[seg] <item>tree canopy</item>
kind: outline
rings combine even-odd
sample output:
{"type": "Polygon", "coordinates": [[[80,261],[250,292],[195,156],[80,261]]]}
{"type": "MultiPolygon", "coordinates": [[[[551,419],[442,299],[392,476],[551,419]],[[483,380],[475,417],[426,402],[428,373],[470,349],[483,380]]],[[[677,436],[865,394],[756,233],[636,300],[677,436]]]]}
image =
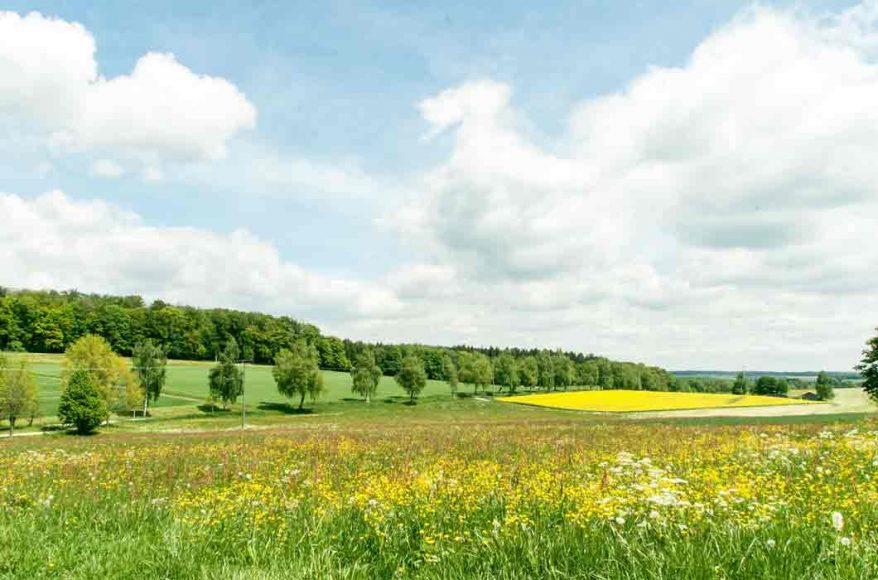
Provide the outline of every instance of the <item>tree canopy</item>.
{"type": "Polygon", "coordinates": [[[213,398],[221,401],[226,409],[230,403],[235,403],[237,399],[243,393],[243,372],[237,365],[240,356],[238,346],[234,338],[230,338],[218,361],[217,365],[211,368],[209,372],[209,390],[213,398]]]}
{"type": "Polygon", "coordinates": [[[132,363],[143,392],[143,409],[144,417],[147,413],[149,401],[157,401],[166,379],[166,370],[167,358],[163,348],[157,345],[150,339],[145,339],[134,347],[132,358],[132,363]]]}
{"type": "Polygon", "coordinates": [[[374,355],[371,350],[366,350],[358,355],[351,371],[352,381],[352,391],[365,399],[367,403],[370,402],[376,391],[380,380],[383,374],[381,370],[376,363],[374,355]]]}
{"type": "Polygon", "coordinates": [[[316,400],[323,388],[323,378],[318,366],[318,354],[315,346],[302,343],[295,343],[291,349],[285,349],[278,353],[272,373],[279,392],[289,398],[300,397],[298,409],[303,409],[306,396],[310,397],[312,401],[316,400]]]}
{"type": "Polygon", "coordinates": [[[10,437],[13,433],[17,420],[24,417],[34,418],[39,411],[39,402],[37,386],[24,360],[13,368],[8,367],[6,358],[0,355],[0,417],[5,418],[9,423],[10,437]]]}
{"type": "Polygon", "coordinates": [[[427,378],[423,363],[418,357],[413,356],[409,356],[402,360],[400,370],[395,379],[399,385],[403,388],[410,397],[410,402],[414,403],[415,399],[425,387],[427,378]]]}

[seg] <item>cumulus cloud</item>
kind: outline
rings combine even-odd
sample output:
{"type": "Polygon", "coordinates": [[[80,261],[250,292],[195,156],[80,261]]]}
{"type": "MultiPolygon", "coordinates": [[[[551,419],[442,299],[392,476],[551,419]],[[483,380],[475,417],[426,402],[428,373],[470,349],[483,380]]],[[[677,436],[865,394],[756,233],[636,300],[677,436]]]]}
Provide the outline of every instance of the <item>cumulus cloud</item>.
{"type": "Polygon", "coordinates": [[[451,134],[452,146],[448,159],[423,179],[426,195],[410,203],[403,226],[437,262],[453,269],[462,295],[473,297],[489,286],[497,304],[527,312],[553,312],[556,318],[579,320],[593,337],[613,328],[599,343],[623,349],[620,319],[646,324],[639,333],[652,332],[663,341],[655,345],[642,336],[627,339],[661,355],[679,358],[663,350],[678,332],[690,348],[713,336],[735,351],[748,350],[755,333],[741,324],[742,319],[768,333],[760,343],[783,344],[803,338],[820,341],[811,325],[828,324],[837,336],[845,336],[846,359],[837,351],[834,360],[852,364],[872,323],[861,316],[875,305],[868,292],[878,283],[878,249],[870,242],[878,214],[878,169],[873,152],[878,136],[878,45],[875,41],[878,4],[870,2],[838,15],[816,18],[800,13],[753,7],[702,41],[682,67],[653,67],[618,92],[583,102],[573,110],[563,139],[544,147],[530,140],[514,104],[512,87],[485,78],[446,90],[418,104],[431,138],[443,132],[451,134]],[[764,324],[765,318],[784,319],[784,324],[764,324]],[[722,332],[705,329],[705,325],[720,325],[722,332]]]}
{"type": "Polygon", "coordinates": [[[182,303],[270,310],[332,323],[338,319],[355,320],[361,317],[392,317],[401,307],[393,293],[377,285],[319,275],[282,259],[272,245],[243,230],[223,234],[201,229],[155,227],[144,224],[139,216],[102,201],[76,201],[58,190],[30,199],[11,194],[0,194],[0,215],[4,216],[0,231],[0,267],[4,285],[31,288],[75,288],[85,291],[141,294],[182,303]]]}
{"type": "Polygon", "coordinates": [[[148,53],[139,59],[130,74],[107,79],[100,76],[95,58],[96,46],[93,36],[81,25],[32,13],[23,17],[13,12],[0,12],[0,119],[20,123],[27,121],[46,134],[52,145],[61,150],[95,152],[115,162],[130,161],[156,171],[164,161],[211,161],[224,158],[228,141],[236,134],[255,125],[256,109],[237,87],[225,79],[197,74],[176,60],[173,54],[148,53]]]}

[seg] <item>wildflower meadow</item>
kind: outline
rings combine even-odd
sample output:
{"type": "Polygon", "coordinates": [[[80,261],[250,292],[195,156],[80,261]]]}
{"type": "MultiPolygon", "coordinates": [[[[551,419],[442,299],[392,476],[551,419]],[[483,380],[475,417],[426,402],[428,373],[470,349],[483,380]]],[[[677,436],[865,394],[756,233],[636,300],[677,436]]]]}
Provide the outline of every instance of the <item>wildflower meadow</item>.
{"type": "Polygon", "coordinates": [[[326,423],[298,430],[233,433],[111,435],[98,438],[48,437],[8,442],[0,451],[0,575],[5,577],[272,578],[512,578],[593,577],[644,578],[868,578],[878,569],[878,426],[875,422],[748,425],[633,423],[584,423],[564,420],[530,424],[500,422],[437,426],[407,425],[343,428],[326,423]]]}

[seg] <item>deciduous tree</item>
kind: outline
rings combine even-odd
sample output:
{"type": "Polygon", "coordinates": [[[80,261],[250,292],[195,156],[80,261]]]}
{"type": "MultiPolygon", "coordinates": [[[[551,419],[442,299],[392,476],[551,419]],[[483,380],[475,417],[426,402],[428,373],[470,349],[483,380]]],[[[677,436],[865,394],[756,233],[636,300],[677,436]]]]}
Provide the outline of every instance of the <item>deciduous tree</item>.
{"type": "Polygon", "coordinates": [[[786,397],[788,390],[788,384],[784,379],[771,376],[761,376],[756,382],[754,386],[753,393],[759,395],[786,397]]]}
{"type": "Polygon", "coordinates": [[[37,414],[39,402],[37,386],[25,362],[21,361],[16,368],[7,368],[5,357],[0,357],[0,416],[6,419],[9,423],[10,436],[13,435],[16,422],[22,417],[32,417],[37,414]]]}
{"type": "Polygon", "coordinates": [[[221,400],[225,409],[230,403],[234,403],[243,391],[243,372],[237,365],[239,354],[238,344],[233,338],[229,338],[217,364],[209,371],[209,388],[214,399],[221,400]]]}
{"type": "Polygon", "coordinates": [[[420,358],[411,355],[406,357],[402,360],[401,367],[395,378],[397,382],[410,397],[410,402],[414,403],[416,398],[424,388],[427,379],[423,364],[420,358]]]}
{"type": "Polygon", "coordinates": [[[459,376],[458,369],[450,355],[445,354],[443,358],[443,369],[445,378],[450,390],[452,398],[453,399],[457,392],[459,376]]]}
{"type": "Polygon", "coordinates": [[[149,339],[140,342],[134,347],[132,361],[135,373],[139,381],[143,394],[142,400],[144,418],[147,414],[149,401],[157,401],[166,379],[166,371],[167,357],[164,349],[149,339]]]}
{"type": "Polygon", "coordinates": [[[816,395],[819,400],[831,400],[834,396],[833,385],[835,381],[824,371],[820,371],[816,379],[815,387],[816,391],[816,395]]]}
{"type": "Polygon", "coordinates": [[[519,368],[520,385],[529,389],[533,389],[538,383],[538,366],[536,358],[532,356],[527,356],[520,361],[519,368]]]}
{"type": "Polygon", "coordinates": [[[279,392],[288,398],[299,397],[299,410],[303,409],[306,396],[315,401],[323,389],[323,377],[318,365],[319,355],[315,347],[299,341],[289,349],[285,349],[278,353],[272,373],[279,392]]]}
{"type": "Polygon", "coordinates": [[[381,378],[383,373],[376,363],[374,355],[371,350],[366,350],[356,357],[352,371],[351,369],[352,383],[352,391],[363,397],[368,404],[377,390],[381,378]]]}
{"type": "Polygon", "coordinates": [[[498,357],[494,366],[494,378],[497,384],[506,389],[512,394],[520,384],[519,375],[517,365],[515,360],[511,354],[505,352],[498,357]]]}

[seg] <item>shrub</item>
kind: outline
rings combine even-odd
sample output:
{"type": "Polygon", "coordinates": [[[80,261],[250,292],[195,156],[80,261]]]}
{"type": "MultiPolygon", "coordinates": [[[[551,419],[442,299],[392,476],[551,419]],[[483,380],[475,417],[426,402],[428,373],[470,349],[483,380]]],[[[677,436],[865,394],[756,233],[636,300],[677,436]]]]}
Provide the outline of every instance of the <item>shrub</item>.
{"type": "Polygon", "coordinates": [[[86,371],[79,370],[71,373],[61,397],[58,411],[58,415],[62,423],[74,426],[78,434],[87,434],[93,432],[100,424],[108,414],[106,403],[100,391],[86,371]]]}

